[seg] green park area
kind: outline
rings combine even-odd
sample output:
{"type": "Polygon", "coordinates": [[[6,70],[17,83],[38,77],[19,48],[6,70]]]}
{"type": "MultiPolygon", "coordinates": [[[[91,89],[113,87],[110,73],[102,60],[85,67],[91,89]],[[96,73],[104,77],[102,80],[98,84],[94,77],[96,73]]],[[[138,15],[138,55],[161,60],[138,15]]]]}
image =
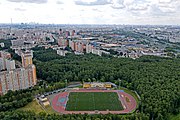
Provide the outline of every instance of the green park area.
{"type": "Polygon", "coordinates": [[[33,111],[37,113],[44,112],[46,111],[41,107],[41,104],[40,106],[36,100],[33,100],[33,101],[29,103],[25,106],[18,109],[17,110],[29,111],[33,111]]]}

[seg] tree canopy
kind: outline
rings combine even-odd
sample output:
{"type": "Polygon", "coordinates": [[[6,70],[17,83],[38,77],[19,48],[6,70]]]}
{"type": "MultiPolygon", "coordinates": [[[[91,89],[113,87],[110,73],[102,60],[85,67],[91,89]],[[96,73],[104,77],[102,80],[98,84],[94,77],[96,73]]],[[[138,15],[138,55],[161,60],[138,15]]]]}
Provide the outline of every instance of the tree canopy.
{"type": "Polygon", "coordinates": [[[34,55],[34,63],[36,64],[38,77],[43,79],[50,83],[53,82],[64,81],[65,79],[69,81],[109,81],[117,83],[120,78],[122,82],[121,85],[129,89],[137,91],[140,95],[142,102],[138,109],[142,113],[144,113],[148,115],[150,119],[154,119],[158,120],[163,119],[168,119],[168,113],[176,114],[179,113],[180,109],[180,59],[174,58],[164,58],[152,56],[144,56],[139,58],[135,60],[128,58],[102,57],[90,54],[81,55],[77,56],[73,54],[69,54],[65,57],[58,56],[54,50],[50,49],[45,50],[44,48],[40,50],[35,50],[34,55]]]}

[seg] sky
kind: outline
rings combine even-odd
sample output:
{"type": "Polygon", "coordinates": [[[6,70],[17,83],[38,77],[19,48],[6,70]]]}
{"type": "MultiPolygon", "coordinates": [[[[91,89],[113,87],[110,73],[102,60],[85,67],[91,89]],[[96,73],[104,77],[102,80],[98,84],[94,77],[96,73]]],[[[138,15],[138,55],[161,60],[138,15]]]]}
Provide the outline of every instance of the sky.
{"type": "Polygon", "coordinates": [[[180,25],[180,0],[0,0],[0,23],[11,23],[11,18],[13,23],[32,23],[54,24],[122,24],[145,25],[180,25]]]}

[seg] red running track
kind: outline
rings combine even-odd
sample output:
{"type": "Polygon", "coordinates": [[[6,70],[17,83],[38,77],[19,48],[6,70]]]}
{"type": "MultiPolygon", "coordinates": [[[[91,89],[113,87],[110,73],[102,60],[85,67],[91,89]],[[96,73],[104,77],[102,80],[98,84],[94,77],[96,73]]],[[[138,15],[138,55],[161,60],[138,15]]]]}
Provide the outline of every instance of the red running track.
{"type": "Polygon", "coordinates": [[[72,91],[67,92],[63,92],[58,94],[53,98],[52,102],[52,106],[54,110],[62,114],[86,114],[84,113],[91,114],[100,114],[98,113],[105,114],[110,114],[108,113],[117,114],[124,114],[129,113],[136,109],[137,104],[135,99],[130,95],[124,92],[117,90],[93,90],[81,89],[79,90],[70,90],[72,91]],[[117,92],[118,95],[124,108],[124,110],[118,111],[66,111],[65,108],[66,104],[68,100],[68,98],[69,92],[117,92]],[[62,98],[63,100],[64,101],[59,101],[59,98],[62,98]],[[126,101],[126,96],[129,100],[129,102],[126,101]]]}

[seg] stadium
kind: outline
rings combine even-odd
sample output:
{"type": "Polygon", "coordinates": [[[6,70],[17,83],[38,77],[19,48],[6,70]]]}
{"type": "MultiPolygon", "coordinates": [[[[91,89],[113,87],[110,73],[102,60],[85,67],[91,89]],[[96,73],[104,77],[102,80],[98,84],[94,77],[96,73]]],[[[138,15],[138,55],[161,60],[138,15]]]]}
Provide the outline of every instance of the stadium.
{"type": "Polygon", "coordinates": [[[124,114],[133,112],[136,108],[137,104],[135,99],[129,94],[125,92],[122,90],[115,90],[109,89],[110,87],[111,86],[106,84],[108,83],[85,83],[83,85],[84,88],[69,89],[69,90],[62,92],[59,93],[54,96],[51,102],[51,105],[54,110],[59,113],[64,114],[86,114],[84,113],[91,114],[100,114],[98,113],[105,114],[110,114],[108,113],[115,114],[124,114]],[[90,84],[89,88],[88,85],[86,84],[90,84]]]}

